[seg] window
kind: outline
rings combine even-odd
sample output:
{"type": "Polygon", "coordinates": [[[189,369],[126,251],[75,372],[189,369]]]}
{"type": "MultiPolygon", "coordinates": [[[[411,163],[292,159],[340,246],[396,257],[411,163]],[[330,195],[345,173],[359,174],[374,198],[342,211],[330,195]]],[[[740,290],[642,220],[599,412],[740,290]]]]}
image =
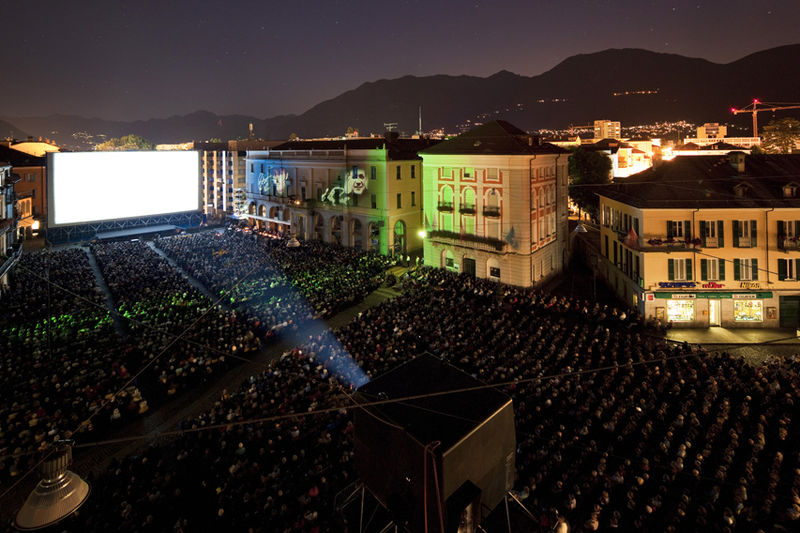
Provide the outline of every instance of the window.
{"type": "Polygon", "coordinates": [[[691,299],[685,300],[668,300],[667,305],[667,317],[669,321],[676,322],[685,322],[694,320],[695,309],[694,306],[695,302],[691,299]]]}
{"type": "Polygon", "coordinates": [[[753,247],[757,246],[757,220],[733,220],[733,245],[736,247],[753,247]]]}
{"type": "Polygon", "coordinates": [[[254,172],[254,165],[252,162],[250,165],[250,171],[251,173],[254,172]]]}
{"type": "Polygon", "coordinates": [[[682,239],[691,238],[691,221],[671,221],[667,221],[667,238],[677,238],[682,239]]]}
{"type": "Polygon", "coordinates": [[[401,179],[401,167],[399,164],[396,168],[396,179],[399,180],[401,179]]]}
{"type": "Polygon", "coordinates": [[[372,180],[376,180],[377,172],[376,166],[371,166],[370,169],[370,179],[372,180]]]}
{"type": "Polygon", "coordinates": [[[451,167],[443,167],[442,170],[442,178],[452,179],[453,177],[453,168],[451,167]]]}
{"type": "Polygon", "coordinates": [[[701,259],[701,280],[706,281],[725,281],[725,260],[721,259],[701,259]]]}
{"type": "Polygon", "coordinates": [[[609,256],[609,239],[607,235],[604,238],[604,256],[607,257],[609,256]]]}
{"type": "Polygon", "coordinates": [[[738,299],[734,301],[734,320],[738,322],[759,322],[763,321],[763,300],[748,300],[738,299]]]}
{"type": "Polygon", "coordinates": [[[798,275],[800,272],[800,259],[778,259],[778,279],[782,281],[787,280],[799,280],[798,275]]]}
{"type": "Polygon", "coordinates": [[[306,199],[306,188],[305,186],[301,186],[301,199],[304,200],[306,199]]]}
{"type": "Polygon", "coordinates": [[[397,207],[398,209],[402,208],[402,195],[401,193],[397,193],[396,199],[397,207]]]}
{"type": "Polygon", "coordinates": [[[692,259],[668,259],[668,279],[671,281],[692,281],[692,259]]]}
{"type": "Polygon", "coordinates": [[[499,178],[499,174],[498,169],[494,168],[491,168],[486,170],[486,179],[489,180],[497,181],[499,178]]]}
{"type": "Polygon", "coordinates": [[[474,170],[471,168],[464,168],[463,171],[463,175],[464,179],[471,179],[474,175],[474,170]]]}
{"type": "Polygon", "coordinates": [[[723,231],[724,225],[723,221],[699,221],[700,233],[700,239],[701,237],[703,247],[724,247],[723,236],[723,231]]]}
{"type": "Polygon", "coordinates": [[[792,183],[783,187],[783,196],[786,198],[793,198],[797,196],[798,187],[796,184],[792,183]]]}
{"type": "Polygon", "coordinates": [[[415,172],[416,166],[412,164],[411,169],[411,179],[415,179],[415,172]]]}
{"type": "Polygon", "coordinates": [[[739,281],[758,281],[758,260],[754,258],[748,258],[746,259],[734,259],[734,280],[739,281]]]}
{"type": "Polygon", "coordinates": [[[370,197],[371,203],[371,207],[372,209],[376,209],[377,207],[377,199],[376,194],[371,194],[370,197]]]}
{"type": "Polygon", "coordinates": [[[500,272],[501,274],[500,268],[494,267],[490,267],[489,272],[491,277],[497,278],[501,278],[500,272]]]}
{"type": "Polygon", "coordinates": [[[416,205],[415,200],[415,191],[411,191],[411,206],[415,206],[416,205]]]}

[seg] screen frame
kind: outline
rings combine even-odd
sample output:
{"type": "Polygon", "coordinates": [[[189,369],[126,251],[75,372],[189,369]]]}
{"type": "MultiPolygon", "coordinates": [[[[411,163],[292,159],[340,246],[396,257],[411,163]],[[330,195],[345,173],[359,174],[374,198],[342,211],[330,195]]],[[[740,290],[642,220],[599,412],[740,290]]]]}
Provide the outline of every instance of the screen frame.
{"type": "Polygon", "coordinates": [[[189,210],[174,211],[127,217],[121,217],[98,219],[77,222],[55,223],[56,217],[56,206],[54,197],[55,159],[58,154],[82,154],[105,153],[109,152],[47,152],[46,157],[46,170],[47,226],[53,228],[96,224],[113,221],[125,221],[143,218],[190,213],[201,212],[203,204],[202,161],[200,150],[150,150],[149,151],[121,152],[122,153],[163,153],[178,152],[182,153],[191,152],[195,154],[197,165],[197,174],[196,178],[197,188],[196,208],[189,210]]]}

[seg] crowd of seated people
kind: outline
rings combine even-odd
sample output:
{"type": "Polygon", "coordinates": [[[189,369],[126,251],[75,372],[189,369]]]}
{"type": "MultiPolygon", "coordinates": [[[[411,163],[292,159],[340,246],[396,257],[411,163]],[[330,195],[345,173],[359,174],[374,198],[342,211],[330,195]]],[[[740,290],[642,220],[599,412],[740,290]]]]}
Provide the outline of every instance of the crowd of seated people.
{"type": "Polygon", "coordinates": [[[360,370],[339,371],[352,356],[368,376],[377,376],[423,351],[430,351],[483,381],[494,383],[514,398],[518,448],[515,496],[537,517],[524,525],[530,531],[548,531],[569,525],[571,531],[797,531],[800,524],[800,452],[794,444],[800,435],[796,420],[800,365],[797,358],[774,359],[755,367],[730,354],[711,354],[645,336],[632,317],[592,303],[556,298],[423,267],[401,297],[364,311],[346,328],[314,336],[230,394],[225,393],[211,410],[183,424],[183,436],[150,446],[144,453],[123,459],[92,482],[103,491],[66,524],[84,530],[194,530],[202,527],[247,531],[345,531],[344,517],[334,508],[335,496],[354,480],[351,410],[347,393],[360,370]],[[248,420],[292,413],[299,416],[259,423],[248,420]]]}
{"type": "Polygon", "coordinates": [[[318,241],[306,241],[299,247],[286,247],[286,240],[238,231],[229,231],[224,233],[209,232],[158,239],[155,244],[176,260],[180,266],[216,293],[231,290],[230,301],[240,309],[252,314],[270,328],[279,328],[286,324],[312,318],[326,318],[362,299],[381,284],[383,272],[390,262],[387,258],[375,253],[367,253],[318,241]]]}
{"type": "Polygon", "coordinates": [[[110,402],[110,397],[126,384],[131,374],[140,364],[140,352],[121,338],[115,331],[112,317],[105,308],[104,296],[97,284],[85,250],[72,248],[51,253],[46,252],[26,253],[12,272],[10,287],[0,301],[0,431],[0,487],[26,470],[33,458],[22,454],[63,438],[69,438],[79,429],[83,431],[113,428],[138,415],[146,403],[136,386],[128,386],[110,402]]]}
{"type": "Polygon", "coordinates": [[[244,317],[213,302],[190,284],[186,277],[146,243],[139,241],[93,244],[91,248],[121,316],[127,319],[125,323],[147,362],[159,355],[164,349],[169,348],[148,370],[149,375],[157,377],[160,389],[151,394],[171,396],[183,389],[190,388],[227,369],[234,362],[225,354],[233,354],[246,357],[248,353],[259,348],[261,341],[253,324],[244,317]],[[188,328],[180,342],[171,343],[175,336],[183,333],[188,328]]]}

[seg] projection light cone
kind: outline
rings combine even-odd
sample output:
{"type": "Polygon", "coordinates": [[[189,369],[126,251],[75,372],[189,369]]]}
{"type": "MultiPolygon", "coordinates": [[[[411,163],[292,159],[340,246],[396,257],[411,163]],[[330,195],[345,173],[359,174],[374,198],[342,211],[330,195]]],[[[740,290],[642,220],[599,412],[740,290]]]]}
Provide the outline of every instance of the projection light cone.
{"type": "Polygon", "coordinates": [[[66,468],[72,463],[72,450],[70,446],[66,446],[57,451],[41,465],[40,470],[42,478],[28,497],[26,501],[16,516],[15,525],[19,530],[34,530],[49,526],[65,518],[79,508],[86,500],[90,492],[88,483],[66,468]]]}

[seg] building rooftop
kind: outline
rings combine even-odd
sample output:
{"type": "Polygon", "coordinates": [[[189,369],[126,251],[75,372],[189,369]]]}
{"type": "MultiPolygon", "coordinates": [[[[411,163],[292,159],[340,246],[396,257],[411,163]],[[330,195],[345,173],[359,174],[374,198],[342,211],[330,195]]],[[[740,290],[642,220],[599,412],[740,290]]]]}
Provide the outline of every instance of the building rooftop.
{"type": "Polygon", "coordinates": [[[551,144],[543,142],[540,137],[531,135],[505,121],[497,120],[478,126],[467,132],[426,149],[420,152],[424,155],[453,154],[462,155],[515,155],[554,154],[569,153],[569,151],[551,144]]]}
{"type": "Polygon", "coordinates": [[[0,145],[0,160],[8,162],[14,167],[22,167],[45,166],[45,157],[37,157],[6,146],[0,145]]]}
{"type": "Polygon", "coordinates": [[[741,152],[732,152],[726,155],[679,156],[672,160],[609,185],[598,186],[595,190],[599,195],[641,208],[742,208],[765,207],[800,207],[800,155],[746,155],[741,152]],[[793,185],[797,191],[796,196],[786,196],[783,189],[788,185],[793,185]]]}
{"type": "MultiPolygon", "coordinates": [[[[374,413],[386,420],[403,427],[414,439],[423,444],[441,440],[443,451],[450,448],[510,401],[509,397],[493,388],[483,388],[458,393],[424,397],[408,401],[378,405],[368,408],[374,413]]],[[[473,388],[484,384],[441,359],[427,353],[417,357],[378,377],[358,389],[359,393],[370,401],[417,396],[458,389],[473,388]]]]}
{"type": "Polygon", "coordinates": [[[387,150],[387,155],[390,160],[403,160],[420,159],[418,153],[422,150],[441,142],[440,140],[424,138],[420,139],[398,138],[390,136],[389,138],[383,137],[357,138],[322,140],[296,140],[285,142],[271,148],[271,151],[333,150],[387,150]]]}

